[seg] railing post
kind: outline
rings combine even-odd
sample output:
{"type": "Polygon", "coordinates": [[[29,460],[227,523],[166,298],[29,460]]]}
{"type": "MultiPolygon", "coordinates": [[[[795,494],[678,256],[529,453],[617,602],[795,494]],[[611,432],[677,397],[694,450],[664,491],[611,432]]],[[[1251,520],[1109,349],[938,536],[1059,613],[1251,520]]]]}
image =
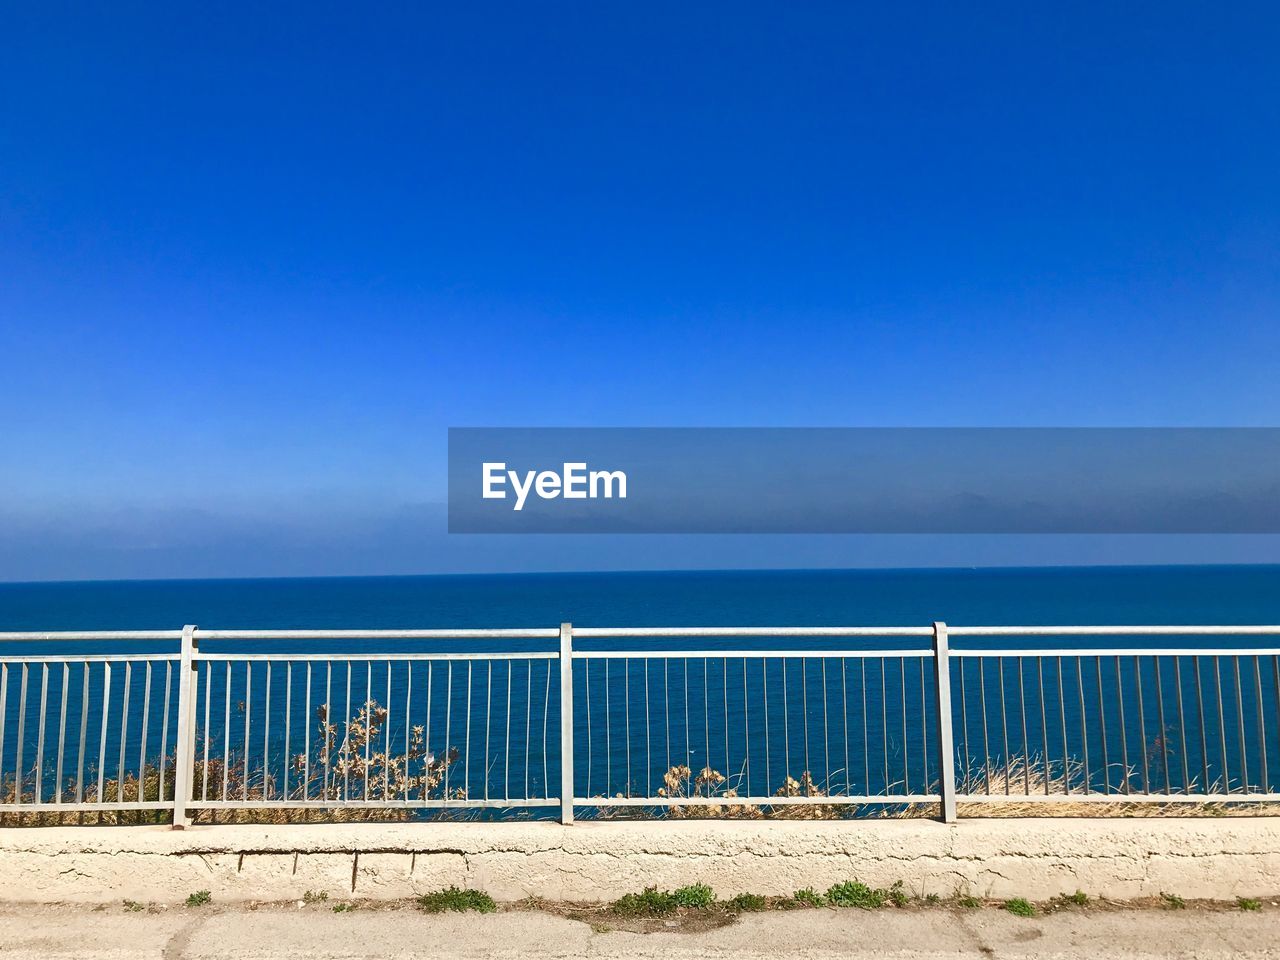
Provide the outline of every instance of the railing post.
{"type": "Polygon", "coordinates": [[[946,823],[956,822],[956,791],[950,683],[949,652],[947,624],[937,620],[933,624],[933,645],[935,664],[935,703],[937,722],[938,762],[942,821],[946,823]]]}
{"type": "Polygon", "coordinates": [[[574,790],[573,766],[574,762],[573,741],[572,623],[562,623],[560,627],[560,681],[561,745],[561,785],[560,789],[561,805],[561,823],[567,825],[572,824],[574,820],[573,804],[574,790]]]}
{"type": "Polygon", "coordinates": [[[183,629],[181,643],[181,657],[178,690],[178,705],[172,828],[176,830],[184,829],[189,823],[185,808],[191,798],[194,780],[196,687],[195,677],[196,625],[186,625],[183,629]]]}

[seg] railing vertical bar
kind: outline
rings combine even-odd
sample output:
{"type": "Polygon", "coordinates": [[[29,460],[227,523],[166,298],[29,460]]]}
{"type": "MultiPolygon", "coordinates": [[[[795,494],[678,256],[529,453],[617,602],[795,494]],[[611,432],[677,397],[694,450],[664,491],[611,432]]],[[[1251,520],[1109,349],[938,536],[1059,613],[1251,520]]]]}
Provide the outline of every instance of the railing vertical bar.
{"type": "Polygon", "coordinates": [[[907,695],[905,675],[906,671],[906,658],[898,658],[900,685],[901,713],[901,723],[903,750],[904,793],[910,794],[909,763],[909,737],[907,727],[907,695]]]}
{"type": "MultiPolygon", "coordinates": [[[[610,687],[610,660],[606,659],[604,663],[605,670],[604,682],[605,704],[606,778],[604,788],[604,792],[607,797],[613,792],[611,735],[612,729],[612,713],[610,703],[611,694],[610,687]]],[[[688,704],[687,697],[687,676],[686,678],[686,735],[687,729],[688,704]]],[[[687,672],[687,660],[685,663],[687,672]]]]}
{"type": "Polygon", "coordinates": [[[41,662],[41,688],[39,717],[37,735],[37,749],[33,788],[35,801],[38,804],[42,802],[43,788],[45,730],[46,726],[49,669],[48,662],[41,662]]]}
{"type": "Polygon", "coordinates": [[[1217,708],[1218,712],[1218,726],[1222,767],[1223,790],[1227,793],[1231,793],[1231,781],[1227,750],[1225,728],[1225,716],[1221,677],[1221,656],[1214,656],[1214,670],[1217,708]]]}
{"type": "Polygon", "coordinates": [[[1063,750],[1063,768],[1064,788],[1067,796],[1071,793],[1069,748],[1068,748],[1063,675],[1063,667],[1062,656],[1057,656],[1056,661],[1056,675],[1058,691],[1058,699],[1060,726],[1063,750]]]}
{"type": "MultiPolygon", "coordinates": [[[[383,783],[382,800],[392,800],[390,785],[390,770],[392,765],[391,754],[391,731],[393,722],[392,707],[392,661],[386,659],[386,717],[384,722],[383,783]]],[[[468,719],[470,719],[470,695],[468,701],[468,719]]],[[[468,797],[470,797],[469,784],[468,786],[468,797]]]]}
{"type": "Polygon", "coordinates": [[[672,769],[671,754],[671,738],[670,693],[669,664],[671,660],[667,657],[663,657],[663,686],[665,729],[665,748],[666,754],[665,767],[668,771],[672,769]]]}
{"type": "Polygon", "coordinates": [[[205,660],[204,665],[204,678],[205,684],[204,701],[203,752],[202,800],[208,801],[209,759],[211,731],[211,690],[213,661],[205,660]]]}
{"type": "Polygon", "coordinates": [[[987,795],[991,795],[991,753],[989,743],[988,703],[986,690],[985,673],[987,658],[983,657],[978,659],[979,677],[979,695],[981,714],[985,791],[987,795]]]}
{"type": "Polygon", "coordinates": [[[743,678],[743,706],[742,717],[743,723],[744,757],[743,774],[748,795],[752,795],[751,790],[751,774],[752,770],[749,725],[749,704],[747,671],[748,667],[747,660],[744,656],[742,660],[743,678]]]}
{"type": "MultiPolygon", "coordinates": [[[[194,786],[196,751],[196,729],[198,682],[197,644],[194,625],[185,625],[182,632],[179,665],[177,715],[176,721],[172,828],[185,829],[188,819],[186,811],[188,803],[194,799],[194,786]]],[[[168,686],[166,682],[166,714],[167,718],[168,686]]],[[[83,757],[83,730],[82,726],[81,754],[83,757]]],[[[88,690],[86,682],[86,701],[88,690]]],[[[88,677],[86,663],[86,681],[88,677]]]]}
{"type": "Polygon", "coordinates": [[[270,777],[269,773],[270,765],[269,756],[270,736],[272,663],[269,659],[266,663],[265,676],[265,691],[263,735],[263,750],[261,766],[262,774],[262,799],[265,801],[270,799],[270,777]]]}
{"type": "Polygon", "coordinates": [[[851,769],[849,739],[849,713],[847,683],[847,664],[848,658],[841,656],[842,709],[844,752],[845,791],[846,795],[853,795],[853,789],[851,783],[851,769]]]}
{"type": "Polygon", "coordinates": [[[1087,716],[1082,669],[1082,663],[1083,657],[1076,656],[1076,668],[1078,699],[1078,703],[1080,714],[1080,727],[1082,747],[1083,779],[1083,792],[1087,795],[1091,790],[1091,771],[1089,761],[1089,741],[1087,727],[1087,716]]]}
{"type": "Polygon", "coordinates": [[[923,792],[929,792],[931,783],[929,771],[928,726],[927,697],[927,687],[925,657],[918,658],[919,670],[920,710],[920,740],[922,760],[923,780],[923,792]]]}
{"type": "Polygon", "coordinates": [[[787,673],[787,658],[784,656],[780,658],[781,665],[783,719],[783,736],[784,760],[783,783],[791,776],[789,725],[789,703],[787,673]]]}
{"type": "Polygon", "coordinates": [[[293,661],[286,661],[286,696],[284,716],[284,743],[282,753],[282,799],[288,800],[290,796],[289,789],[289,767],[292,759],[291,750],[292,681],[293,661]]]}
{"type": "Polygon", "coordinates": [[[650,709],[650,662],[647,658],[644,662],[645,694],[645,729],[646,763],[645,784],[653,774],[651,755],[651,732],[650,709]]]}
{"type": "Polygon", "coordinates": [[[1182,656],[1174,656],[1175,684],[1177,698],[1176,702],[1182,772],[1182,785],[1184,794],[1191,792],[1189,769],[1189,760],[1187,746],[1182,674],[1181,669],[1182,656]]]}
{"type": "Polygon", "coordinates": [[[526,661],[527,671],[526,716],[525,751],[524,763],[525,777],[524,796],[530,798],[529,776],[530,772],[531,730],[532,688],[532,673],[534,661],[530,659],[526,661]]]}
{"type": "MultiPolygon", "coordinates": [[[[350,801],[350,782],[352,763],[351,740],[351,722],[352,718],[351,705],[352,677],[354,665],[349,659],[346,664],[345,702],[343,720],[343,742],[340,754],[343,766],[343,779],[342,796],[344,801],[350,801]]],[[[426,743],[429,749],[429,738],[426,743]]]]}
{"type": "Polygon", "coordinates": [[[1099,715],[1103,764],[1103,790],[1105,794],[1111,794],[1111,790],[1108,736],[1106,718],[1106,705],[1103,688],[1102,656],[1094,656],[1097,686],[1097,697],[1099,708],[1099,715]]]}
{"type": "MultiPolygon", "coordinates": [[[[515,661],[508,661],[506,666],[507,672],[507,691],[505,721],[505,737],[504,744],[505,748],[504,765],[504,799],[510,799],[510,737],[511,721],[512,687],[513,674],[515,661]]],[[[589,717],[588,719],[588,731],[589,729],[589,717]]]]}
{"type": "MultiPolygon", "coordinates": [[[[58,742],[55,781],[55,803],[63,804],[64,794],[64,786],[63,779],[66,727],[70,682],[69,661],[64,660],[62,666],[62,677],[58,742]]],[[[0,736],[2,736],[2,726],[0,726],[0,736]]],[[[160,797],[163,802],[163,792],[160,797]]]]}
{"type": "MultiPolygon", "coordinates": [[[[708,658],[702,657],[703,673],[704,739],[704,768],[711,769],[709,714],[709,667],[708,658]]],[[[627,761],[628,783],[627,795],[630,796],[630,753],[629,686],[626,701],[628,707],[626,732],[627,736],[627,761]]],[[[623,664],[629,664],[628,660],[623,664]]]]}
{"type": "Polygon", "coordinates": [[[245,660],[244,728],[243,733],[243,743],[244,755],[242,765],[242,800],[247,801],[249,797],[251,725],[252,705],[252,661],[245,660]]]}
{"type": "Polygon", "coordinates": [[[646,785],[652,776],[651,747],[651,728],[650,723],[651,719],[650,710],[651,705],[650,694],[650,661],[646,658],[643,662],[644,676],[645,710],[645,742],[646,762],[644,782],[646,785]]]}
{"type": "MultiPolygon", "coordinates": [[[[108,660],[103,662],[103,702],[98,762],[97,803],[104,802],[107,733],[108,730],[110,709],[111,664],[108,660]]],[[[18,748],[19,770],[21,766],[21,752],[22,718],[25,714],[25,698],[26,664],[23,664],[23,693],[19,724],[19,743],[18,748]]],[[[22,779],[19,778],[19,787],[22,779]]]]}
{"type": "Polygon", "coordinates": [[[1118,721],[1121,741],[1123,776],[1123,792],[1127,795],[1131,793],[1131,775],[1127,746],[1127,729],[1125,716],[1122,677],[1122,662],[1120,656],[1115,656],[1114,660],[1115,666],[1118,721]]]}
{"type": "Polygon", "coordinates": [[[312,661],[308,660],[306,664],[304,696],[304,707],[302,712],[304,733],[303,768],[301,787],[302,787],[302,803],[310,803],[311,793],[310,737],[311,727],[312,683],[313,679],[312,661]]]}
{"type": "Polygon", "coordinates": [[[1143,793],[1147,795],[1151,794],[1149,776],[1149,753],[1145,721],[1145,709],[1142,682],[1141,657],[1134,656],[1134,664],[1139,715],[1140,742],[1142,751],[1143,793]]]}
{"type": "Polygon", "coordinates": [[[1277,712],[1277,720],[1278,744],[1280,744],[1280,656],[1272,656],[1273,674],[1273,689],[1275,693],[1275,700],[1277,712]]]}
{"type": "Polygon", "coordinates": [[[591,659],[584,660],[583,668],[584,684],[584,699],[587,742],[587,756],[586,761],[587,773],[583,796],[592,797],[593,767],[593,730],[591,716],[591,683],[590,679],[591,665],[591,659]]]}
{"type": "Polygon", "coordinates": [[[888,726],[887,685],[887,658],[879,657],[880,672],[882,715],[881,719],[883,771],[884,779],[884,791],[887,795],[891,791],[889,773],[888,726]]]}
{"type": "MultiPolygon", "coordinates": [[[[947,625],[939,620],[933,624],[933,639],[935,682],[935,709],[937,729],[940,811],[943,822],[950,823],[956,820],[956,800],[955,753],[952,728],[953,718],[950,687],[951,679],[947,625]]],[[[963,661],[961,661],[961,673],[963,676],[963,661]]]]}
{"type": "Polygon", "coordinates": [[[1236,697],[1236,707],[1241,767],[1241,791],[1245,793],[1250,792],[1250,780],[1248,770],[1248,752],[1245,728],[1245,714],[1242,693],[1240,665],[1240,654],[1232,655],[1234,681],[1236,697]]]}
{"type": "Polygon", "coordinates": [[[869,736],[869,719],[866,670],[867,658],[860,658],[861,675],[862,723],[864,755],[864,790],[868,795],[871,794],[869,736]]]}
{"type": "Polygon", "coordinates": [[[1164,792],[1167,796],[1171,791],[1171,778],[1168,753],[1168,739],[1164,705],[1161,662],[1160,656],[1153,656],[1153,665],[1155,673],[1157,706],[1158,707],[1157,718],[1159,726],[1159,740],[1161,748],[1162,766],[1164,777],[1164,792]]]}
{"type": "Polygon", "coordinates": [[[471,798],[471,784],[469,772],[470,766],[470,752],[472,716],[473,661],[467,660],[466,709],[464,713],[464,781],[463,789],[465,798],[471,798]]]}
{"type": "Polygon", "coordinates": [[[405,744],[403,782],[403,798],[407,803],[410,798],[410,785],[412,778],[410,766],[411,758],[411,734],[413,729],[411,704],[413,671],[414,661],[406,661],[406,686],[404,715],[405,733],[405,744]]]}
{"type": "Polygon", "coordinates": [[[487,660],[485,727],[485,748],[483,768],[484,772],[484,800],[489,800],[489,776],[490,748],[491,742],[490,738],[492,705],[492,660],[487,660]]]}
{"type": "Polygon", "coordinates": [[[572,824],[574,819],[574,802],[573,681],[572,669],[573,663],[572,625],[566,622],[561,624],[559,653],[560,679],[561,759],[561,782],[560,789],[561,823],[567,825],[572,824]]]}
{"type": "MultiPolygon", "coordinates": [[[[451,739],[452,689],[454,666],[455,660],[446,660],[446,705],[444,755],[448,760],[451,750],[450,743],[451,739]]],[[[450,774],[453,763],[448,763],[445,768],[443,799],[448,800],[450,792],[450,774]]],[[[365,790],[367,799],[367,745],[366,741],[366,785],[365,790]]]]}
{"type": "MultiPolygon", "coordinates": [[[[332,682],[333,660],[326,660],[324,720],[321,730],[321,748],[323,752],[323,781],[320,799],[327,802],[330,798],[332,765],[332,749],[336,735],[337,727],[332,718],[332,682]]],[[[246,745],[248,740],[248,711],[246,711],[246,745]]],[[[246,678],[246,701],[247,703],[249,677],[247,673],[246,678]]]]}
{"type": "MultiPolygon", "coordinates": [[[[428,775],[430,772],[430,765],[434,756],[431,746],[432,698],[433,694],[433,661],[429,659],[426,661],[427,669],[424,732],[424,750],[428,775]]],[[[424,777],[422,796],[424,800],[429,798],[429,778],[424,777]]],[[[440,756],[445,764],[448,764],[447,743],[440,756]]],[[[527,783],[527,762],[526,764],[526,785],[527,783]]]]}
{"type": "MultiPolygon", "coordinates": [[[[624,783],[625,797],[633,796],[632,740],[631,707],[630,658],[623,660],[624,668],[623,685],[624,707],[624,739],[626,763],[626,775],[624,783]]],[[[710,766],[710,752],[708,739],[707,748],[707,766],[710,766]]],[[[706,693],[705,678],[706,662],[704,658],[704,698],[706,693]]]]}
{"type": "Polygon", "coordinates": [[[159,754],[159,775],[158,798],[161,803],[165,802],[166,797],[165,793],[166,771],[168,748],[169,719],[171,707],[172,661],[166,661],[165,687],[161,728],[161,742],[159,754]]]}
{"type": "MultiPolygon", "coordinates": [[[[222,732],[224,751],[222,771],[222,801],[228,800],[230,759],[230,741],[231,737],[230,716],[231,694],[231,677],[232,661],[224,661],[224,724],[222,732]]],[[[310,661],[308,661],[308,679],[310,675],[310,661]]]]}
{"type": "Polygon", "coordinates": [[[1268,767],[1266,729],[1263,700],[1263,692],[1259,657],[1255,655],[1253,659],[1255,682],[1256,708],[1256,716],[1258,728],[1258,742],[1260,751],[1261,769],[1261,777],[1260,788],[1261,792],[1269,792],[1270,787],[1268,767]]]}
{"type": "MultiPolygon", "coordinates": [[[[543,761],[544,787],[544,796],[550,797],[550,784],[548,760],[549,753],[548,744],[549,719],[552,661],[547,658],[545,672],[543,730],[542,741],[543,747],[542,751],[543,761]]],[[[572,795],[567,800],[572,805],[572,795]]],[[[562,797],[562,804],[566,799],[562,797]]]]}
{"type": "Polygon", "coordinates": [[[1004,793],[1009,796],[1011,788],[1010,750],[1009,746],[1007,712],[1007,702],[1005,686],[1005,658],[1002,656],[997,658],[996,668],[999,684],[1002,733],[1002,746],[1004,762],[1004,793]]]}
{"type": "Polygon", "coordinates": [[[126,754],[132,667],[132,662],[126,659],[123,681],[123,690],[121,710],[120,739],[118,755],[118,778],[116,790],[116,798],[118,802],[124,802],[125,798],[126,772],[126,754]]]}
{"type": "MultiPolygon", "coordinates": [[[[810,761],[810,743],[809,702],[807,692],[807,658],[800,657],[802,671],[801,700],[801,712],[804,752],[804,762],[805,772],[812,776],[812,767],[810,761]]],[[[886,738],[887,736],[887,723],[886,725],[886,738]]]]}
{"type": "MultiPolygon", "coordinates": [[[[363,712],[364,716],[364,753],[363,776],[363,797],[366,803],[369,799],[369,786],[371,759],[371,742],[373,738],[372,728],[373,723],[372,678],[372,660],[367,660],[366,665],[366,692],[363,712]]],[[[446,724],[446,741],[448,738],[448,724],[446,724]]],[[[446,742],[446,751],[449,746],[446,742]]]]}
{"type": "Polygon", "coordinates": [[[966,681],[966,671],[967,663],[966,659],[960,659],[957,664],[961,718],[961,730],[962,748],[964,756],[964,768],[962,772],[965,792],[972,792],[972,787],[971,781],[973,772],[972,765],[972,757],[970,749],[966,681]]]}
{"type": "Polygon", "coordinates": [[[150,699],[152,680],[153,674],[151,662],[148,658],[145,662],[144,681],[144,698],[140,740],[138,794],[137,798],[140,802],[145,799],[143,794],[145,781],[150,699]]]}
{"type": "Polygon", "coordinates": [[[1025,692],[1024,669],[1024,657],[1018,656],[1017,661],[1020,717],[1021,721],[1024,782],[1024,793],[1030,796],[1030,770],[1032,758],[1029,741],[1025,692]]]}
{"type": "Polygon", "coordinates": [[[1051,789],[1049,736],[1047,722],[1047,700],[1045,693],[1043,670],[1044,656],[1036,656],[1037,678],[1041,713],[1042,753],[1044,788],[1045,794],[1049,795],[1051,789]]]}
{"type": "MultiPolygon", "coordinates": [[[[8,663],[0,663],[0,782],[3,782],[5,744],[7,737],[8,663]]],[[[20,798],[15,794],[14,803],[20,802],[20,798]]],[[[81,801],[81,797],[77,796],[77,802],[81,801]]],[[[83,738],[83,723],[82,725],[82,740],[83,738]]],[[[88,669],[87,663],[84,669],[88,669]]]]}
{"type": "Polygon", "coordinates": [[[1200,657],[1196,656],[1192,658],[1195,672],[1197,707],[1201,750],[1202,774],[1203,780],[1201,786],[1202,792],[1209,792],[1211,788],[1209,776],[1209,755],[1207,741],[1207,729],[1205,719],[1200,657]]]}
{"type": "MultiPolygon", "coordinates": [[[[76,803],[84,802],[84,773],[88,724],[88,711],[90,695],[90,689],[91,669],[88,661],[82,661],[82,703],[77,765],[77,780],[76,803]]],[[[3,675],[3,686],[7,689],[7,665],[3,675]]],[[[0,695],[0,715],[4,712],[3,706],[4,702],[2,693],[0,695]]]]}
{"type": "MultiPolygon", "coordinates": [[[[722,658],[722,679],[724,710],[724,725],[725,768],[724,773],[727,779],[731,774],[732,768],[729,751],[729,724],[728,701],[728,658],[722,658]]],[[[647,659],[646,662],[646,677],[647,675],[647,659]]]]}
{"type": "Polygon", "coordinates": [[[772,751],[769,745],[769,658],[760,660],[760,699],[764,700],[764,791],[766,795],[773,778],[772,751]]]}

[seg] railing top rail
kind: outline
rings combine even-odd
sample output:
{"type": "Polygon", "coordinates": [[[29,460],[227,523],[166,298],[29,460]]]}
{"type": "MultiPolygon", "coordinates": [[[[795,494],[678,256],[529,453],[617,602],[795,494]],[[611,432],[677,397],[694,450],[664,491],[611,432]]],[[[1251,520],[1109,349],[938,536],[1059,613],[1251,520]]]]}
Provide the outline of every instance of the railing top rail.
{"type": "Polygon", "coordinates": [[[1280,635],[1280,625],[1092,625],[1088,626],[1066,625],[1010,626],[957,626],[948,624],[949,636],[1022,636],[1026,637],[1043,636],[1199,636],[1222,635],[1261,636],[1280,635]]]}
{"type": "Polygon", "coordinates": [[[127,640],[181,640],[183,630],[172,630],[91,631],[68,631],[52,632],[48,631],[0,632],[0,642],[13,641],[100,641],[127,640]]]}
{"type": "Polygon", "coordinates": [[[229,640],[252,639],[293,640],[331,639],[558,639],[560,633],[558,628],[477,629],[469,628],[447,629],[338,629],[324,630],[230,629],[226,630],[197,628],[194,635],[197,640],[229,640]]]}
{"type": "Polygon", "coordinates": [[[584,639],[611,638],[666,638],[731,637],[932,637],[932,626],[887,626],[883,627],[839,626],[711,627],[628,627],[596,628],[574,626],[573,637],[584,639]]]}

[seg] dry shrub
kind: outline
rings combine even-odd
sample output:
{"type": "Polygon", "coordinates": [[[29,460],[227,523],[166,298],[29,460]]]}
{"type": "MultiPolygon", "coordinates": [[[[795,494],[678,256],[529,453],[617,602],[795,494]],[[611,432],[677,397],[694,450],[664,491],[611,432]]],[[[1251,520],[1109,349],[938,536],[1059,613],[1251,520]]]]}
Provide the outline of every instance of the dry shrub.
{"type": "MultiPolygon", "coordinates": [[[[439,757],[426,749],[423,726],[411,727],[406,750],[388,750],[384,728],[388,711],[372,699],[358,709],[340,736],[338,723],[330,721],[323,705],[316,709],[317,727],[312,753],[290,756],[287,783],[284,770],[271,771],[246,763],[243,755],[205,756],[203,731],[197,731],[193,794],[199,798],[259,801],[283,805],[257,809],[191,810],[195,823],[262,823],[404,821],[420,816],[420,811],[403,807],[336,807],[344,802],[466,799],[466,789],[447,784],[449,770],[461,757],[455,746],[439,757]]],[[[171,817],[169,809],[108,811],[44,811],[0,813],[1,826],[96,825],[167,823],[171,817]]],[[[175,757],[165,759],[163,775],[158,765],[147,764],[141,772],[127,771],[113,778],[103,777],[102,802],[158,802],[162,793],[167,803],[173,797],[175,757]]],[[[12,775],[0,787],[0,803],[15,803],[18,783],[12,775]]],[[[97,801],[97,770],[86,770],[84,800],[97,801]]],[[[37,773],[34,766],[23,780],[23,800],[31,802],[37,773]]],[[[69,778],[61,788],[62,803],[76,803],[75,782],[69,778]]],[[[475,817],[475,810],[439,810],[443,818],[475,817]]]]}

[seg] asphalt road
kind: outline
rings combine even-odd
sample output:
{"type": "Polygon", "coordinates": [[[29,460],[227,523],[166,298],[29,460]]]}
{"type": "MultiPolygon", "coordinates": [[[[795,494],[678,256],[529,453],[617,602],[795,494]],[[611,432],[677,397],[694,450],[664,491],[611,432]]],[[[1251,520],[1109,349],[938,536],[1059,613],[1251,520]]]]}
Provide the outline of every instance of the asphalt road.
{"type": "Polygon", "coordinates": [[[1254,914],[1231,910],[1083,909],[1028,919],[1017,918],[998,909],[816,910],[749,915],[714,929],[668,929],[643,933],[593,929],[593,924],[538,912],[426,915],[410,907],[334,913],[331,905],[181,908],[128,911],[118,904],[103,908],[76,906],[0,907],[0,958],[163,958],[169,960],[280,958],[501,958],[574,957],[678,960],[698,958],[999,957],[1075,958],[1122,957],[1280,957],[1280,909],[1268,907],[1254,914]]]}

